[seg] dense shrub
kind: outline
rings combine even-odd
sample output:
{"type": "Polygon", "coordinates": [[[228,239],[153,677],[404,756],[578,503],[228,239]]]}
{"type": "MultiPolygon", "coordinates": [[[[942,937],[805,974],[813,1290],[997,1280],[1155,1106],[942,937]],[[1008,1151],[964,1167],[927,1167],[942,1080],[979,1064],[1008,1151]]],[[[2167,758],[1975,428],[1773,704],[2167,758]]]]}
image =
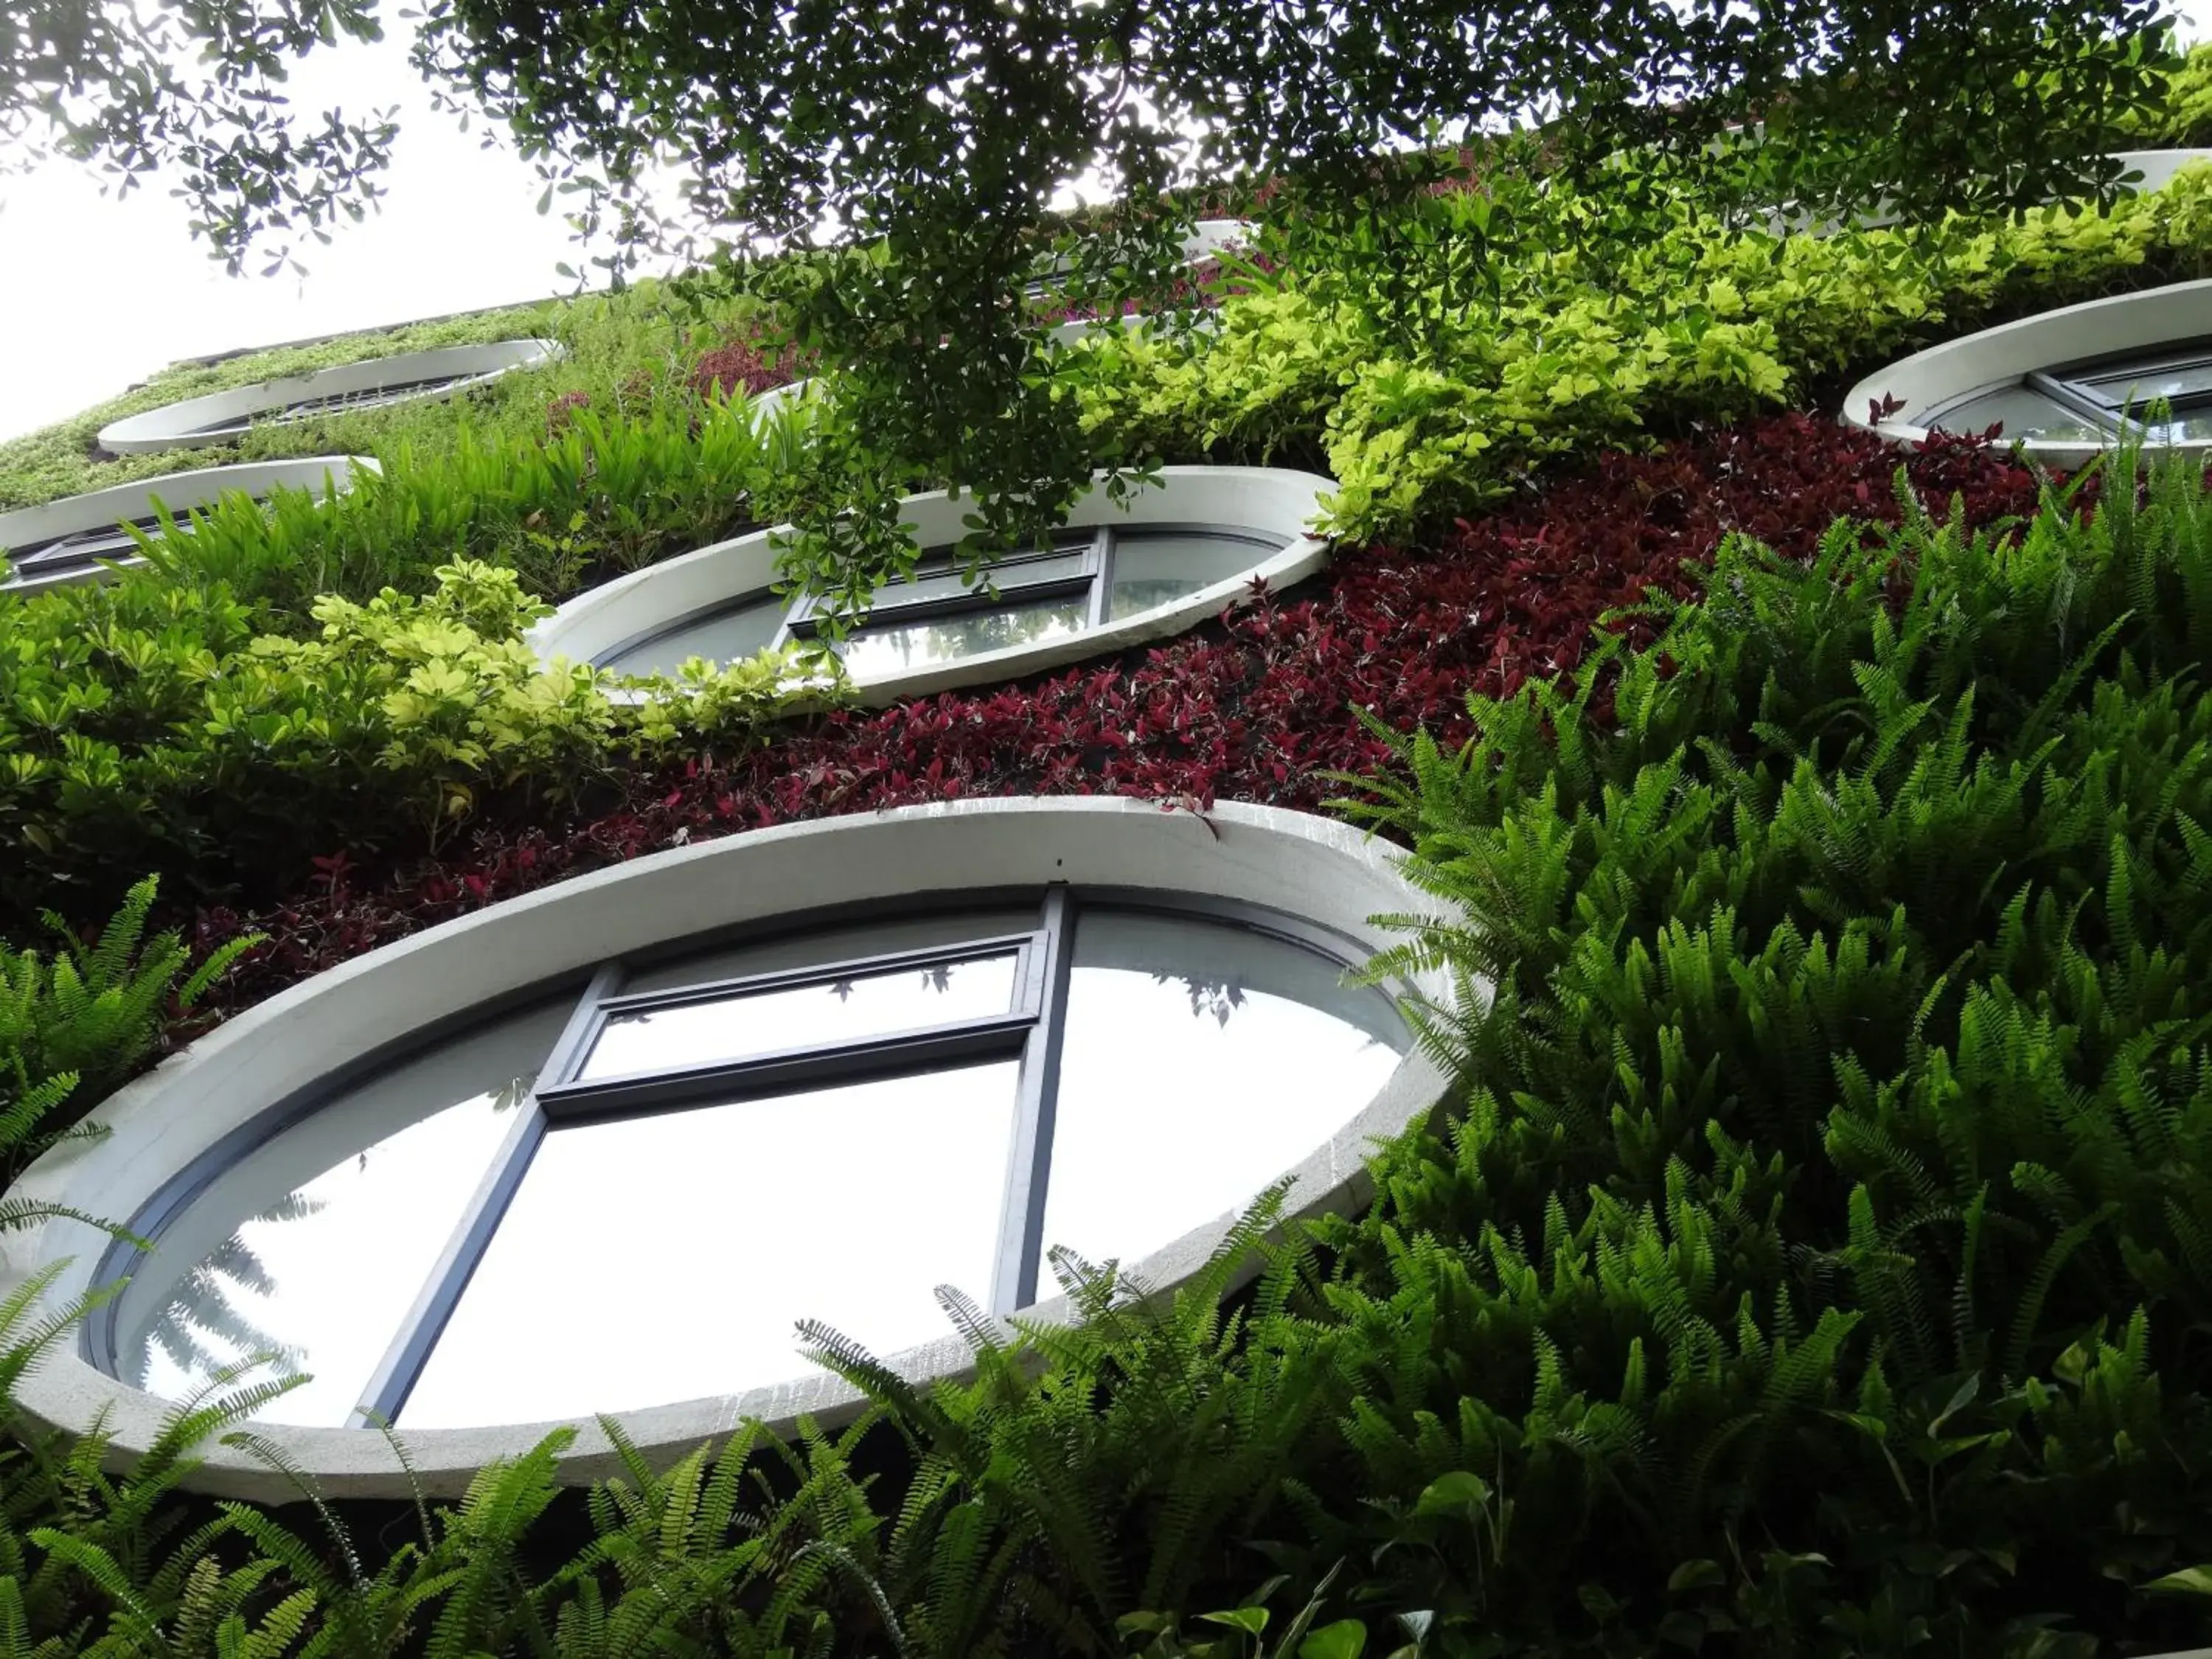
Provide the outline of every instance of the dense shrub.
{"type": "Polygon", "coordinates": [[[1133,1299],[1109,1269],[1060,1259],[1089,1320],[979,1348],[977,1380],[915,1393],[830,1331],[811,1331],[819,1357],[877,1395],[875,1426],[770,1448],[748,1432],[663,1478],[640,1466],[560,1523],[542,1450],[484,1474],[466,1502],[342,1549],[245,1505],[222,1505],[212,1531],[149,1542],[165,1462],[120,1493],[42,1441],[5,1522],[26,1645],[235,1619],[231,1651],[454,1651],[1359,1656],[1996,1655],[2066,1659],[2201,1642],[2212,1552],[2212,1405],[2202,1351],[2212,1275],[2202,1219],[2212,1194],[2212,501],[2191,469],[2099,501],[2057,496],[2002,532],[1934,519],[1907,493],[1897,526],[1847,520],[1788,555],[1731,533],[1690,592],[1644,608],[1643,643],[1609,633],[1569,677],[1467,699],[1467,740],[1388,737],[1402,765],[1365,794],[1437,906],[1404,947],[1484,990],[1429,1019],[1429,1041],[1455,1076],[1449,1122],[1419,1126],[1383,1155],[1374,1209],[1267,1247],[1248,1224],[1215,1267],[1163,1305],[1133,1299]],[[1257,1285],[1226,1297],[1231,1255],[1261,1255],[1257,1285]]]}
{"type": "MultiPolygon", "coordinates": [[[[1072,670],[1023,687],[915,699],[878,713],[839,712],[763,747],[641,774],[612,810],[569,816],[542,806],[531,823],[460,836],[435,861],[394,872],[391,860],[307,840],[264,877],[284,884],[288,901],[253,922],[273,940],[233,982],[252,995],[422,926],[563,877],[691,840],[784,821],[976,795],[1111,792],[1201,811],[1219,797],[1316,809],[1333,789],[1329,772],[1370,770],[1389,756],[1362,711],[1402,732],[1431,723],[1456,740],[1468,690],[1509,694],[1526,678],[1571,670],[1600,615],[1658,587],[1680,592],[1726,531],[1745,529],[1792,555],[1807,556],[1837,514],[1893,515],[1896,451],[1815,416],[1786,416],[1710,434],[1649,455],[1617,455],[1498,514],[1463,523],[1434,548],[1372,548],[1343,554],[1314,591],[1235,607],[1220,624],[1107,666],[1072,670]],[[312,884],[302,860],[322,854],[312,884]]],[[[1946,441],[1909,459],[1915,483],[1938,509],[1957,491],[1976,525],[2033,510],[2035,483],[2004,453],[1946,441]]],[[[200,922],[209,943],[245,923],[219,909],[200,922]]]]}
{"type": "Polygon", "coordinates": [[[1421,229],[1388,266],[1320,259],[1255,283],[1261,291],[1223,303],[1218,331],[1180,339],[1137,333],[1105,337],[1073,356],[1088,424],[1115,453],[1237,459],[1283,457],[1318,466],[1338,480],[1331,523],[1352,538],[1379,538],[1504,500],[1532,467],[1782,404],[1943,332],[2137,283],[2200,275],[2212,232],[2212,169],[2191,168],[2159,194],[2125,200],[2106,216],[2055,207],[2013,222],[1784,238],[1731,229],[1686,198],[1607,237],[1579,228],[1606,210],[1558,185],[1544,194],[1463,191],[1423,198],[1421,229]],[[1489,289],[1466,269],[1465,246],[1480,234],[1499,246],[1489,289]]]}
{"type": "Polygon", "coordinates": [[[480,446],[504,441],[526,443],[540,430],[549,401],[565,396],[580,397],[608,416],[643,408],[669,392],[683,392],[709,336],[748,326],[759,307],[744,295],[702,299],[647,281],[623,293],[519,307],[171,366],[126,392],[43,430],[0,443],[0,511],[185,468],[246,460],[334,453],[440,454],[465,431],[480,446]],[[451,403],[404,404],[256,428],[232,444],[201,450],[118,458],[99,449],[95,436],[105,425],[125,416],[235,386],[410,351],[530,336],[555,338],[567,355],[555,365],[505,376],[451,403]]]}
{"type": "Polygon", "coordinates": [[[161,536],[145,544],[167,580],[185,586],[212,580],[255,605],[267,627],[295,631],[312,629],[313,601],[325,595],[365,599],[390,586],[422,593],[437,567],[458,557],[492,561],[516,570],[530,590],[557,599],[658,558],[717,540],[753,523],[756,495],[785,468],[799,430],[792,421],[755,422],[742,404],[679,393],[622,410],[574,404],[525,442],[480,437],[463,424],[435,455],[402,447],[389,452],[382,474],[359,473],[350,494],[319,501],[304,492],[284,492],[265,507],[237,495],[195,516],[188,537],[161,536]]]}
{"type": "Polygon", "coordinates": [[[82,918],[104,911],[134,871],[159,870],[176,896],[225,894],[267,869],[293,869],[313,848],[435,846],[471,815],[570,803],[595,783],[673,754],[745,746],[769,720],[823,694],[801,691],[775,657],[692,675],[679,697],[613,702],[589,669],[544,670],[520,635],[546,608],[521,592],[511,571],[465,562],[440,568],[426,599],[388,591],[362,605],[332,597],[315,603],[319,634],[307,641],[256,633],[253,612],[221,588],[137,582],[72,589],[0,613],[0,825],[18,850],[0,884],[16,921],[54,907],[82,918]]]}

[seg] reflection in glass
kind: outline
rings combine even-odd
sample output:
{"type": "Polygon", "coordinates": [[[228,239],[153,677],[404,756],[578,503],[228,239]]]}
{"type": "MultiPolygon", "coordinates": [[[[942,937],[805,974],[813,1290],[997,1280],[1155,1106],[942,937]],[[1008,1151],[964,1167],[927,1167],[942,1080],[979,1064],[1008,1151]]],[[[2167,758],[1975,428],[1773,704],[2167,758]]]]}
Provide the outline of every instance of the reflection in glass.
{"type": "Polygon", "coordinates": [[[972,584],[957,564],[948,561],[931,561],[920,565],[912,578],[884,585],[874,602],[879,611],[901,605],[952,599],[972,593],[982,598],[994,588],[1004,595],[1044,582],[1072,581],[1083,577],[1089,563],[1088,537],[1084,544],[1068,551],[1011,557],[983,567],[972,584]]]}
{"type": "Polygon", "coordinates": [[[2027,386],[2015,384],[1972,398],[1929,416],[1930,428],[1962,435],[1978,435],[1993,424],[2002,427],[2000,437],[2004,440],[2037,439],[2075,442],[2101,442],[2106,435],[2101,428],[2027,386]]]}
{"type": "MultiPolygon", "coordinates": [[[[1046,1249],[1063,1244],[1094,1261],[1114,1256],[1130,1262],[1212,1217],[1237,1209],[1328,1139],[1375,1096],[1411,1044],[1402,1024],[1380,991],[1341,985],[1342,969],[1315,953],[1263,934],[1187,918],[1090,909],[1079,919],[1042,1239],[1046,1249]]],[[[1040,1296],[1054,1292],[1048,1268],[1041,1275],[1040,1296]]]]}
{"type": "Polygon", "coordinates": [[[173,1399],[200,1386],[217,1370],[261,1352],[277,1354],[276,1374],[313,1377],[269,1408],[272,1420],[336,1426],[350,1413],[491,1161],[568,1013],[568,1000],[513,1018],[435,1048],[357,1087],[271,1140],[220,1177],[161,1237],[152,1257],[137,1268],[118,1312],[122,1380],[173,1399]]]}
{"type": "MultiPolygon", "coordinates": [[[[2174,410],[2170,418],[2154,422],[2145,421],[2143,427],[2145,441],[2154,444],[2171,444],[2212,440],[2212,409],[2174,410]]],[[[2143,411],[2132,411],[2140,418],[2143,411]]]]}
{"type": "Polygon", "coordinates": [[[999,605],[991,609],[927,621],[865,627],[847,638],[837,648],[848,671],[857,676],[884,675],[953,660],[986,652],[1072,636],[1084,629],[1089,601],[1075,598],[999,605]]]}
{"type": "Polygon", "coordinates": [[[823,966],[884,954],[960,947],[977,940],[1030,932],[1040,924],[1039,907],[1030,904],[985,910],[962,910],[891,918],[873,918],[861,924],[825,928],[819,927],[763,939],[740,940],[636,968],[624,977],[621,988],[625,995],[678,989],[757,975],[823,966]]]}
{"type": "Polygon", "coordinates": [[[702,657],[716,666],[750,659],[769,647],[781,623],[786,603],[779,599],[761,597],[696,614],[600,660],[598,665],[625,675],[675,677],[690,657],[702,657]]]}
{"type": "Polygon", "coordinates": [[[1109,621],[1128,617],[1182,598],[1221,580],[1244,574],[1277,550],[1274,546],[1200,532],[1175,532],[1150,534],[1131,532],[1116,538],[1107,614],[1109,621]]]}
{"type": "Polygon", "coordinates": [[[741,992],[712,1000],[618,1013],[609,1017],[578,1075],[584,1081],[725,1062],[769,1054],[903,1031],[1006,1012],[1013,1005],[1018,957],[1010,951],[962,961],[902,967],[793,987],[741,992]]]}
{"type": "Polygon", "coordinates": [[[794,1322],[818,1317],[882,1355],[951,1333],[932,1291],[946,1282],[980,1299],[988,1297],[1004,1188],[1018,1066],[1011,1061],[550,1131],[398,1421],[403,1429],[542,1420],[728,1393],[801,1375],[794,1322]]]}
{"type": "Polygon", "coordinates": [[[2185,400],[2212,397],[2212,357],[2196,355],[2179,357],[2167,356],[2148,360],[2141,359],[2078,377],[2078,384],[2100,399],[2116,407],[2123,404],[2141,406],[2159,399],[2185,400]]]}

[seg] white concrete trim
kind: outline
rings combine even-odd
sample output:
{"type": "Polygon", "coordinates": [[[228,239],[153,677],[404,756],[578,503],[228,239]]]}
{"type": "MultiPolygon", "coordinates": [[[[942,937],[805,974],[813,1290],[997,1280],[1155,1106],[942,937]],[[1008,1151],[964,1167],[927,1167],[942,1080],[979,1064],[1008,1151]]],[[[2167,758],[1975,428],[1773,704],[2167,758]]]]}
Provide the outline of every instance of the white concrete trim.
{"type": "Polygon", "coordinates": [[[393,403],[449,398],[516,370],[539,367],[566,356],[565,349],[553,340],[523,338],[482,344],[433,349],[339,365],[185,399],[115,421],[100,431],[99,446],[116,454],[149,453],[231,443],[255,422],[253,418],[306,399],[375,392],[385,387],[447,374],[466,376],[451,386],[409,394],[393,403]]]}
{"type": "Polygon", "coordinates": [[[1250,221],[1231,218],[1212,218],[1195,221],[1191,232],[1182,240],[1182,250],[1187,262],[1193,265],[1203,264],[1223,252],[1244,251],[1259,228],[1250,221]]]}
{"type": "MultiPolygon", "coordinates": [[[[1865,378],[1846,395],[1842,412],[1844,422],[1904,445],[1927,441],[1925,416],[1961,397],[2010,384],[2027,374],[2075,361],[2141,349],[2212,334],[2212,278],[2077,303],[1980,331],[1917,353],[1865,378]],[[1873,420],[1870,407],[1885,398],[1898,398],[1904,406],[1887,420],[1873,420]]],[[[2019,446],[2026,454],[2054,468],[2081,467],[2108,446],[2094,442],[2031,440],[2019,446]]],[[[2172,447],[2200,452],[2212,446],[2212,440],[2197,440],[2172,447]]]]}
{"type": "Polygon", "coordinates": [[[794,405],[815,394],[817,385],[816,377],[807,377],[763,391],[754,395],[750,401],[750,412],[756,422],[773,416],[787,406],[794,405]]]}
{"type": "MultiPolygon", "coordinates": [[[[2141,173],[2141,178],[2126,183],[2126,189],[2133,195],[2150,195],[2165,188],[2181,167],[2192,162],[2212,160],[2212,149],[2173,149],[2110,152],[2109,158],[2122,162],[2124,173],[2141,173]]],[[[1839,221],[1795,210],[1770,211],[1763,222],[1767,234],[1778,237],[1790,232],[1828,236],[1843,228],[1839,221]]],[[[1850,228],[1861,230],[1888,228],[1899,222],[1891,198],[1884,197],[1873,207],[1850,219],[1850,228]]]]}
{"type": "MultiPolygon", "coordinates": [[[[1069,798],[963,801],[763,830],[654,854],[502,902],[356,958],[244,1012],[117,1093],[89,1116],[104,1138],[66,1142],[36,1161],[10,1195],[126,1220],[210,1148],[330,1073],[462,1009],[603,960],[688,936],[827,905],[1056,881],[1206,895],[1290,911],[1376,949],[1391,939],[1372,916],[1434,909],[1399,873],[1397,854],[1340,823],[1266,806],[1224,803],[1204,817],[1127,799],[1069,798]]],[[[104,1424],[114,1467],[125,1467],[156,1437],[170,1403],[97,1370],[72,1346],[52,1352],[19,1386],[16,1403],[32,1421],[76,1434],[104,1424]]],[[[854,1390],[824,1373],[762,1388],[623,1414],[624,1431],[662,1463],[753,1417],[786,1431],[801,1413],[833,1423],[860,1408],[854,1390]]],[[[1364,1201],[1369,1149],[1437,1103],[1443,1081],[1418,1052],[1404,1060],[1378,1096],[1295,1168],[1292,1212],[1306,1215],[1364,1201]]],[[[375,1431],[256,1425],[332,1497],[404,1497],[408,1486],[389,1449],[375,1431]]],[[[0,1294],[52,1264],[63,1265],[32,1321],[87,1291],[107,1241],[98,1230],[65,1219],[0,1237],[0,1294]]],[[[416,1431],[404,1437],[429,1492],[453,1497],[487,1461],[522,1453],[552,1425],[416,1431]]],[[[215,1444],[188,1486],[270,1502],[295,1497],[286,1480],[241,1451],[215,1444]]],[[[1234,1220],[1224,1214],[1131,1267],[1146,1282],[1164,1289],[1206,1258],[1234,1220]]],[[[896,1369],[915,1380],[963,1373],[969,1355],[951,1337],[894,1357],[896,1369]]],[[[597,1425],[585,1425],[561,1472],[572,1483],[604,1477],[617,1467],[597,1425]]],[[[1431,1000],[1450,994],[1440,977],[1416,988],[1431,1000]]],[[[1031,1310],[1046,1319],[1066,1316],[1056,1301],[1031,1310]]]]}
{"type": "MultiPolygon", "coordinates": [[[[1070,526],[1192,522],[1232,525],[1297,538],[1249,569],[1176,600],[1063,639],[988,652],[908,672],[855,678],[860,700],[872,707],[955,688],[1001,682],[1094,659],[1185,631],[1218,614],[1258,576],[1279,590],[1322,568],[1329,557],[1328,543],[1308,532],[1331,483],[1316,475],[1279,469],[1178,465],[1162,469],[1164,488],[1139,489],[1119,506],[1095,489],[1080,499],[1068,519],[1070,526]]],[[[532,631],[528,641],[542,659],[589,662],[640,635],[737,596],[765,589],[775,578],[773,529],[750,533],[632,573],[570,600],[532,631]]],[[[955,500],[940,491],[910,498],[902,504],[911,532],[924,545],[959,540],[972,498],[955,500]]]]}
{"type": "MultiPolygon", "coordinates": [[[[380,465],[372,458],[330,455],[289,460],[247,463],[164,474],[0,514],[0,551],[115,526],[153,514],[155,499],[174,517],[210,507],[228,495],[241,492],[258,499],[280,488],[335,493],[347,492],[356,472],[380,473],[380,465]]],[[[2,591],[17,592],[99,578],[106,573],[98,568],[9,581],[2,591]]],[[[126,565],[143,562],[133,557],[117,562],[126,565]]]]}

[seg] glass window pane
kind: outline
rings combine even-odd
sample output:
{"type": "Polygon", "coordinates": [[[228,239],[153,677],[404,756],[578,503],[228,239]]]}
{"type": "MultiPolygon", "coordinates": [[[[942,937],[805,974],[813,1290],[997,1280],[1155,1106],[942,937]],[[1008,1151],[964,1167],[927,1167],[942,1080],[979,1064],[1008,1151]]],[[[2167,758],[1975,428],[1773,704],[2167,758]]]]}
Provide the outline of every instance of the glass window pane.
{"type": "Polygon", "coordinates": [[[1081,596],[1062,599],[1006,605],[971,613],[915,623],[866,627],[847,639],[838,648],[848,672],[863,676],[896,673],[1013,646],[1036,644],[1074,635],[1085,627],[1089,601],[1081,596]]]}
{"type": "Polygon", "coordinates": [[[631,971],[620,986],[623,994],[674,989],[759,974],[801,969],[895,952],[929,949],[1033,931],[1041,921],[1037,906],[1030,904],[984,911],[962,910],[805,931],[768,940],[736,941],[631,971]]]}
{"type": "Polygon", "coordinates": [[[785,615],[785,600],[761,597],[696,615],[602,660],[598,665],[625,674],[676,676],[686,660],[698,656],[718,666],[748,659],[769,647],[785,615]]]}
{"type": "Polygon", "coordinates": [[[274,1421],[337,1426],[351,1413],[482,1179],[574,1005],[566,998],[448,1042],[343,1094],[226,1170],[164,1233],[125,1293],[118,1325],[122,1380],[173,1399],[202,1384],[216,1370],[259,1352],[280,1352],[276,1374],[311,1373],[313,1377],[267,1411],[274,1421]]]}
{"type": "Polygon", "coordinates": [[[1125,532],[1116,538],[1108,607],[1108,617],[1118,620],[1170,602],[1223,580],[1244,574],[1287,544],[1278,542],[1268,544],[1199,532],[1183,532],[1153,535],[1125,532]]]}
{"type": "Polygon", "coordinates": [[[617,1013],[607,1019],[578,1076],[585,1081],[704,1065],[929,1027],[1007,1012],[1014,1003],[1018,956],[1010,951],[961,961],[862,973],[830,981],[732,994],[713,1000],[617,1013]]]}
{"type": "Polygon", "coordinates": [[[404,1429],[545,1420],[730,1393],[802,1375],[794,1322],[817,1317],[883,1355],[951,1332],[933,1289],[949,1282],[980,1301],[988,1298],[1003,1198],[1018,1066],[1012,1061],[550,1131],[398,1420],[404,1429]]]}
{"type": "Polygon", "coordinates": [[[2193,354],[2179,356],[2169,355],[2101,368],[2096,374],[2077,376],[2081,385],[2117,405],[2139,406],[2160,398],[2183,400],[2212,397],[2212,356],[2193,354]]]}
{"type": "MultiPolygon", "coordinates": [[[[1376,989],[1343,987],[1339,966],[1291,944],[1228,925],[1171,916],[1089,910],[1079,920],[1044,1222],[1044,1246],[1066,1245],[1089,1259],[1133,1261],[1212,1217],[1239,1209],[1367,1106],[1411,1043],[1392,1006],[1376,989]]],[[[1047,1265],[1039,1294],[1056,1289],[1047,1265]]]]}
{"type": "Polygon", "coordinates": [[[2156,422],[2142,422],[2145,441],[2153,444],[2171,444],[2196,441],[2201,442],[2212,438],[2212,410],[2176,410],[2172,418],[2156,422]]]}
{"type": "Polygon", "coordinates": [[[878,615],[896,606],[985,592],[994,586],[1003,594],[1012,595],[1036,584],[1073,580],[1084,575],[1089,558],[1087,543],[1068,552],[1020,556],[983,568],[972,585],[958,568],[933,568],[926,562],[909,580],[885,584],[873,601],[878,615]]]}
{"type": "Polygon", "coordinates": [[[1976,435],[1992,425],[2001,425],[2002,440],[2036,438],[2053,441],[2100,442],[2107,435],[2101,428],[2029,387],[2015,385],[1989,392],[1931,416],[1930,428],[1965,435],[1976,435]]]}

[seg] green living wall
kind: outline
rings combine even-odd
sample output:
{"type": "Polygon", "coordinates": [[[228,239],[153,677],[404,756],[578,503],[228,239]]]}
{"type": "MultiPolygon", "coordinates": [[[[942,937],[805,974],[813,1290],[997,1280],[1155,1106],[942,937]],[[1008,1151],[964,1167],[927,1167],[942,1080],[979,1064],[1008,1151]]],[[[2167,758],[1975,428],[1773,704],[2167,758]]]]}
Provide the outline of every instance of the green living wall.
{"type": "MultiPolygon", "coordinates": [[[[1661,229],[1601,258],[1553,235],[1571,198],[1431,198],[1437,247],[1477,210],[1516,252],[1495,293],[1439,289],[1419,352],[1353,262],[1242,274],[1213,336],[1100,341],[1062,366],[1105,457],[1292,460],[1332,470],[1345,553],[1321,598],[1273,599],[1154,661],[861,719],[770,660],[698,676],[678,707],[619,702],[589,672],[543,672],[519,644],[539,601],[776,510],[804,478],[802,424],[757,428],[696,373],[762,319],[601,301],[609,351],[456,410],[356,416],[388,476],[337,503],[221,509],[112,585],[0,601],[0,822],[11,842],[0,981],[0,1154],[18,1170],[109,1088],[223,1008],[381,937],[340,925],[435,889],[447,915],[499,894],[489,849],[632,855],[650,803],[735,797],[742,776],[854,769],[867,744],[1020,729],[1041,753],[1061,695],[1200,716],[1199,691],[1255,702],[1285,665],[1368,742],[1320,787],[1396,843],[1451,920],[1408,933],[1406,957],[1451,969],[1468,994],[1425,1027],[1453,1083],[1437,1117],[1378,1153],[1369,1211],[1270,1239],[1265,1202],[1210,1271],[1164,1302],[1138,1299],[1106,1265],[1060,1261],[1085,1322],[977,1342],[976,1379],[917,1394],[828,1332],[817,1352],[878,1401],[861,1424],[774,1443],[756,1431],[581,1495],[556,1488],[557,1437],[452,1505],[252,1507],[183,1493],[192,1446],[267,1402],[265,1382],[180,1410],[168,1445],[127,1471],[16,1421],[0,1465],[0,1641],[10,1653],[983,1655],[2087,1655],[2171,1650],[2211,1640],[2212,984],[2212,506],[2192,465],[2122,457],[2106,477],[2033,480],[1999,452],[1893,457],[1821,420],[1756,418],[1822,396],[1883,356],[1990,319],[2202,270],[2212,173],[2112,211],[1776,242],[1676,204],[1661,229]],[[1538,595],[1582,621],[1504,686],[1456,666],[1405,690],[1460,639],[1534,637],[1538,595]],[[1393,572],[1436,605],[1389,634],[1393,572]],[[1637,533],[1688,526],[1621,580],[1637,533]]],[[[77,476],[34,441],[0,455],[5,488],[77,476]]],[[[8,1303],[5,1382],[58,1336],[8,1303]]],[[[1100,787],[1078,769],[1025,787],[1100,787]]]]}

